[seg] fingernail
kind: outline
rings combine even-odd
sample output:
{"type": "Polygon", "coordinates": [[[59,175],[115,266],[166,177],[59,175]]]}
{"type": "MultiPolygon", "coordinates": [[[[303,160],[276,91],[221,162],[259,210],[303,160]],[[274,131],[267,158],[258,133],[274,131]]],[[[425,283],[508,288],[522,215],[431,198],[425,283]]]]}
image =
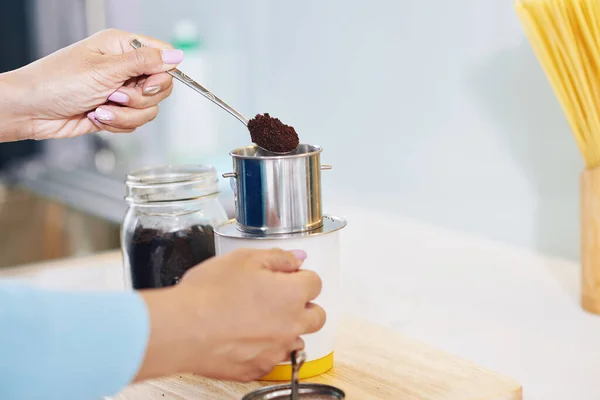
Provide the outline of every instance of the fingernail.
{"type": "Polygon", "coordinates": [[[167,64],[177,64],[183,61],[184,57],[184,54],[182,50],[175,49],[171,49],[167,50],[161,50],[163,62],[167,64]]]}
{"type": "Polygon", "coordinates": [[[145,88],[144,89],[143,91],[144,95],[152,95],[157,94],[160,90],[160,86],[149,86],[145,88]]]}
{"type": "Polygon", "coordinates": [[[97,120],[102,121],[109,121],[113,120],[115,116],[114,113],[106,109],[101,108],[97,108],[95,112],[95,116],[97,120]]]}
{"type": "Polygon", "coordinates": [[[87,115],[88,118],[94,122],[98,121],[97,120],[96,117],[95,112],[89,112],[87,115]]]}
{"type": "Polygon", "coordinates": [[[292,250],[291,253],[300,261],[304,261],[307,257],[307,255],[305,251],[301,250],[292,250]]]}
{"type": "Polygon", "coordinates": [[[125,103],[129,100],[129,96],[127,94],[120,92],[116,91],[118,92],[115,92],[108,97],[108,100],[111,101],[118,103],[125,103]]]}
{"type": "Polygon", "coordinates": [[[87,114],[88,119],[90,119],[95,126],[100,127],[101,127],[101,123],[97,118],[95,112],[91,112],[87,114]]]}

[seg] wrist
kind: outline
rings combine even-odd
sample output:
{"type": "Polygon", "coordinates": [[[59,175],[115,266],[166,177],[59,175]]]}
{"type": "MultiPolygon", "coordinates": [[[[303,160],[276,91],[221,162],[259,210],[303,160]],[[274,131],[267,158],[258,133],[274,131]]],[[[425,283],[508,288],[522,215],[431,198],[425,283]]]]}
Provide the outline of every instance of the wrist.
{"type": "Polygon", "coordinates": [[[27,101],[28,86],[26,78],[20,75],[20,70],[0,74],[0,142],[15,141],[30,139],[32,138],[32,118],[29,101],[27,101]]]}
{"type": "Polygon", "coordinates": [[[146,290],[139,292],[146,304],[150,321],[150,335],[142,365],[134,381],[139,381],[181,373],[187,373],[187,360],[190,355],[189,327],[194,316],[187,310],[176,287],[160,289],[146,290]]]}

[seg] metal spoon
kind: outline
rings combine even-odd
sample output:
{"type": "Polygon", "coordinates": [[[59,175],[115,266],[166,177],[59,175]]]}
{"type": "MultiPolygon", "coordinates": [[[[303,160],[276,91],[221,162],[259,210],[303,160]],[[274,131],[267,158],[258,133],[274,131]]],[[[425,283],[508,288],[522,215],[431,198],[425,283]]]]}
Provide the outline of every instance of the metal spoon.
{"type": "MultiPolygon", "coordinates": [[[[193,89],[225,110],[235,117],[247,127],[249,121],[247,118],[216,96],[210,91],[194,80],[178,69],[176,68],[166,72],[189,87],[193,89]]],[[[138,49],[144,46],[141,42],[135,39],[131,43],[132,48],[138,49]]]]}
{"type": "Polygon", "coordinates": [[[304,351],[293,351],[291,355],[292,369],[291,392],[291,400],[298,400],[299,373],[302,366],[306,359],[306,355],[304,351]]]}
{"type": "MultiPolygon", "coordinates": [[[[210,100],[235,117],[247,127],[249,122],[248,118],[247,118],[239,112],[219,98],[206,88],[188,76],[183,72],[176,68],[173,69],[166,72],[178,80],[210,100]]],[[[135,39],[131,43],[132,48],[138,49],[144,46],[139,40],[135,39]]],[[[269,153],[276,154],[288,154],[291,152],[282,153],[269,151],[257,145],[261,149],[269,153]]]]}

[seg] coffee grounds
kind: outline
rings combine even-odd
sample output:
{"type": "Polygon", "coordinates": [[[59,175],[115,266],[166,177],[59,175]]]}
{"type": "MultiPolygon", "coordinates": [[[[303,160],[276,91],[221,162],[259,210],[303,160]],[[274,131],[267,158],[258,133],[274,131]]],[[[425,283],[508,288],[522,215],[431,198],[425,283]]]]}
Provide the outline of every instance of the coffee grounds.
{"type": "Polygon", "coordinates": [[[192,267],[214,256],[215,252],[213,230],[209,225],[201,225],[173,232],[164,232],[156,229],[139,226],[135,229],[127,249],[130,267],[132,284],[134,289],[144,289],[171,286],[177,284],[185,272],[192,267]]]}
{"type": "Polygon", "coordinates": [[[248,122],[248,127],[251,137],[253,143],[268,151],[278,153],[287,153],[296,149],[299,144],[299,138],[294,128],[284,124],[277,118],[272,118],[268,113],[262,114],[258,114],[248,122]]]}

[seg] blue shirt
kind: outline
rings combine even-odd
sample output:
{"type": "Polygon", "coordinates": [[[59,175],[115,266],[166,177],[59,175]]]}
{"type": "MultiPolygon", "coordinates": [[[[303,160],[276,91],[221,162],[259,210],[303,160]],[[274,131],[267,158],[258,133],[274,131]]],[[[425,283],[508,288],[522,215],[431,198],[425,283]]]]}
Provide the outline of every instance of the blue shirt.
{"type": "Polygon", "coordinates": [[[138,293],[132,291],[112,292],[61,292],[30,287],[19,283],[0,281],[0,399],[5,400],[98,400],[105,396],[115,395],[133,379],[141,366],[149,336],[149,318],[145,303],[138,293]]]}

